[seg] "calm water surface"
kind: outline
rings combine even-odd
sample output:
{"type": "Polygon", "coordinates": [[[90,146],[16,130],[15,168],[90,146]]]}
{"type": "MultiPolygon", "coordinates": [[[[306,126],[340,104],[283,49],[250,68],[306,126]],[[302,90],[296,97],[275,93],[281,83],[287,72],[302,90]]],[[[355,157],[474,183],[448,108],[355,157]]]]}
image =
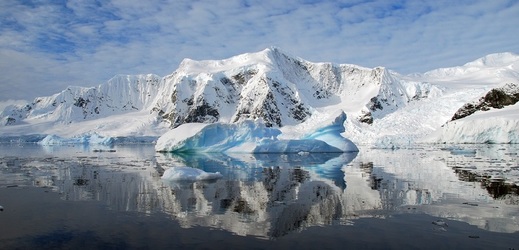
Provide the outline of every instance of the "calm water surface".
{"type": "Polygon", "coordinates": [[[51,148],[26,144],[22,145],[0,145],[0,204],[4,209],[0,213],[0,249],[255,249],[279,249],[283,248],[324,249],[519,249],[519,174],[518,145],[479,145],[440,148],[422,147],[411,149],[388,150],[362,147],[358,154],[330,154],[286,155],[272,154],[250,155],[176,155],[155,153],[152,145],[120,146],[110,149],[64,146],[51,148]],[[174,182],[162,180],[161,175],[167,168],[185,166],[223,174],[223,179],[209,182],[174,182]]]}

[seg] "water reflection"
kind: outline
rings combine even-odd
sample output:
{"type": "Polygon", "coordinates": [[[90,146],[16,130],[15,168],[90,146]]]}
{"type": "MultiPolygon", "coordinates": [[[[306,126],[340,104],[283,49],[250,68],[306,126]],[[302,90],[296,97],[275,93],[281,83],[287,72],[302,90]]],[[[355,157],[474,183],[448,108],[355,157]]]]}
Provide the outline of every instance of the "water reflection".
{"type": "Polygon", "coordinates": [[[176,217],[184,226],[199,225],[223,228],[241,235],[253,235],[267,237],[278,237],[310,225],[329,224],[334,220],[340,219],[342,215],[342,202],[340,195],[345,187],[344,174],[341,169],[355,158],[356,152],[347,154],[320,154],[286,155],[277,154],[239,155],[228,156],[224,155],[165,155],[170,161],[169,166],[181,165],[200,168],[208,172],[220,172],[225,177],[221,180],[206,182],[184,183],[163,181],[169,188],[172,196],[167,198],[171,203],[166,212],[176,217]]]}
{"type": "MultiPolygon", "coordinates": [[[[518,159],[508,153],[517,151],[517,145],[471,145],[467,154],[432,148],[423,148],[399,150],[388,150],[366,149],[350,164],[355,172],[355,163],[365,172],[370,174],[366,178],[371,187],[378,191],[383,209],[397,211],[408,210],[422,212],[435,216],[467,222],[483,229],[499,232],[515,232],[519,230],[518,209],[518,194],[514,191],[517,187],[515,183],[519,175],[518,166],[518,159]],[[504,195],[496,196],[496,189],[489,189],[485,180],[500,180],[501,184],[511,188],[498,188],[504,195]],[[467,182],[463,175],[459,175],[459,168],[476,175],[487,177],[467,182]]],[[[348,179],[348,167],[345,174],[348,179]]]]}
{"type": "Polygon", "coordinates": [[[25,186],[37,186],[49,188],[61,193],[62,198],[68,200],[100,200],[116,211],[136,211],[144,213],[165,212],[184,227],[202,226],[225,229],[240,235],[255,235],[259,237],[275,238],[309,226],[348,223],[359,217],[383,217],[398,213],[425,213],[435,216],[464,221],[488,230],[502,232],[519,232],[517,190],[508,180],[517,175],[517,158],[512,154],[516,148],[497,149],[494,155],[489,148],[477,148],[466,152],[427,148],[399,150],[385,150],[362,148],[359,154],[292,154],[184,155],[156,154],[151,146],[117,147],[116,152],[94,152],[73,147],[55,148],[50,152],[37,147],[9,148],[4,145],[0,162],[0,187],[25,186]],[[221,172],[224,178],[211,182],[174,182],[164,181],[160,178],[165,169],[177,166],[185,166],[199,168],[208,172],[221,172]],[[500,185],[486,184],[484,180],[499,181],[500,185]]]}

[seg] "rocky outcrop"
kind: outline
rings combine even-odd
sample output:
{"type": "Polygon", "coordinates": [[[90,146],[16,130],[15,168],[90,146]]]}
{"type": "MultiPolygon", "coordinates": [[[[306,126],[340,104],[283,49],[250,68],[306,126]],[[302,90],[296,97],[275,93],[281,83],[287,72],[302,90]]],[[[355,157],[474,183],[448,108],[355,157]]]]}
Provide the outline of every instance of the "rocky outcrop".
{"type": "Polygon", "coordinates": [[[452,121],[460,119],[471,115],[477,111],[487,111],[493,108],[496,109],[502,109],[503,107],[513,105],[519,102],[519,85],[512,83],[508,83],[501,87],[496,88],[492,89],[488,92],[476,102],[468,103],[461,107],[454,115],[451,120],[452,121]]]}

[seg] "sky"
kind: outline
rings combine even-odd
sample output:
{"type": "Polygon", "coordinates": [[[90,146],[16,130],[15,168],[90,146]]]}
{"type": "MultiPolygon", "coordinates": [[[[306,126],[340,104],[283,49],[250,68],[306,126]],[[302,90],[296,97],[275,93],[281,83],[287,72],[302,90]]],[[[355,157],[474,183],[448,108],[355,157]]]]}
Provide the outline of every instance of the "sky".
{"type": "Polygon", "coordinates": [[[116,0],[1,0],[0,5],[0,104],[13,100],[32,100],[36,97],[52,95],[71,85],[91,87],[99,85],[120,74],[154,74],[165,76],[172,73],[184,58],[199,60],[227,58],[239,54],[258,51],[274,46],[291,55],[311,61],[355,64],[366,67],[382,66],[403,74],[425,72],[436,68],[458,66],[492,53],[505,52],[519,53],[519,0],[394,0],[346,0],[342,1],[288,0],[116,0]]]}

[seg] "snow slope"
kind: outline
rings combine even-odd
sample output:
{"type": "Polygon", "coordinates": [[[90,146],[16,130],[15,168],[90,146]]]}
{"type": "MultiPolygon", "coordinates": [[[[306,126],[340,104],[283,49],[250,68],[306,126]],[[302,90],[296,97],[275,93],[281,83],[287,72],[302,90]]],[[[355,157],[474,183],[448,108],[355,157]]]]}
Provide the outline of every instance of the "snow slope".
{"type": "MultiPolygon", "coordinates": [[[[376,144],[383,147],[392,147],[410,145],[417,142],[458,142],[462,140],[446,135],[454,133],[475,133],[468,130],[474,124],[469,122],[470,116],[456,121],[456,128],[452,128],[454,123],[445,125],[462,106],[477,100],[491,89],[507,83],[519,84],[519,56],[512,53],[492,54],[461,66],[434,70],[425,73],[405,76],[381,67],[371,69],[349,64],[315,63],[289,55],[275,47],[258,52],[244,54],[222,60],[197,61],[185,59],[173,73],[164,77],[154,75],[118,76],[94,88],[71,87],[52,96],[36,98],[33,102],[6,106],[0,114],[0,137],[9,139],[30,135],[34,138],[43,138],[47,135],[54,135],[66,138],[75,138],[95,133],[107,137],[130,138],[157,138],[173,128],[189,123],[214,123],[231,124],[251,120],[261,119],[267,127],[279,127],[281,140],[299,138],[321,127],[323,123],[334,119],[340,110],[344,110],[348,118],[341,136],[351,139],[355,144],[376,144]]],[[[511,106],[500,112],[491,112],[485,115],[500,117],[486,120],[486,128],[497,127],[508,129],[503,132],[517,131],[517,118],[511,116],[516,109],[511,106]],[[506,114],[507,120],[500,119],[506,114]]],[[[510,142],[515,143],[515,139],[501,140],[490,139],[485,142],[510,142]]],[[[477,143],[481,140],[466,139],[462,142],[477,143]]]]}

